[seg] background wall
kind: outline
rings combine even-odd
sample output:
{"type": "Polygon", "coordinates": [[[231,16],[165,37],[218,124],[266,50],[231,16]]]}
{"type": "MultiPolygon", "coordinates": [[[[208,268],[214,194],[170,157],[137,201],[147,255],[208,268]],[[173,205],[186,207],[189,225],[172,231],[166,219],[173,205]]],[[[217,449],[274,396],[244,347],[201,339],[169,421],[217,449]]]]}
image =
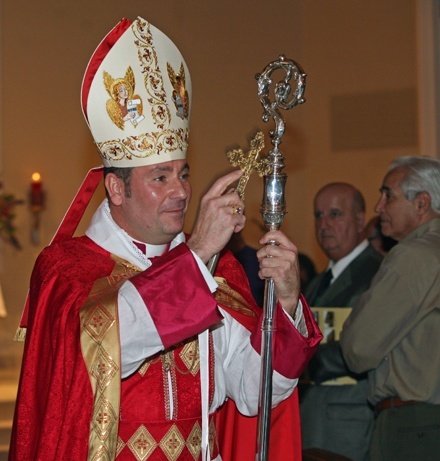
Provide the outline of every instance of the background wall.
{"type": "MultiPolygon", "coordinates": [[[[217,176],[230,168],[225,155],[227,150],[238,147],[248,150],[250,137],[259,129],[267,133],[274,125],[261,122],[262,108],[257,96],[255,74],[281,54],[300,63],[308,75],[305,104],[283,113],[287,126],[281,149],[286,159],[288,213],[282,228],[322,270],[326,261],[315,241],[312,214],[313,196],[321,186],[331,181],[348,181],[359,187],[366,197],[369,215],[373,215],[373,208],[386,166],[396,155],[420,153],[417,132],[417,111],[416,0],[371,0],[364,2],[349,0],[261,0],[221,1],[133,0],[122,2],[114,0],[18,0],[1,2],[2,85],[1,174],[5,190],[27,200],[31,174],[36,170],[41,173],[47,194],[46,208],[42,215],[39,245],[31,245],[29,238],[31,217],[27,205],[18,205],[16,223],[22,251],[3,244],[0,250],[0,279],[9,315],[0,321],[0,368],[17,369],[21,355],[21,346],[11,342],[22,308],[32,267],[37,255],[50,240],[87,170],[100,162],[81,112],[79,99],[82,76],[92,52],[107,32],[124,16],[133,19],[138,15],[147,19],[176,42],[187,62],[193,79],[192,124],[189,158],[195,198],[199,197],[217,176]]],[[[260,235],[261,178],[252,177],[246,193],[248,224],[244,234],[249,242],[256,246],[260,235]]],[[[194,199],[188,215],[187,232],[194,221],[198,200],[194,199]]],[[[92,205],[96,206],[103,197],[102,191],[92,205]]],[[[269,141],[266,137],[266,154],[269,149],[269,141]]]]}

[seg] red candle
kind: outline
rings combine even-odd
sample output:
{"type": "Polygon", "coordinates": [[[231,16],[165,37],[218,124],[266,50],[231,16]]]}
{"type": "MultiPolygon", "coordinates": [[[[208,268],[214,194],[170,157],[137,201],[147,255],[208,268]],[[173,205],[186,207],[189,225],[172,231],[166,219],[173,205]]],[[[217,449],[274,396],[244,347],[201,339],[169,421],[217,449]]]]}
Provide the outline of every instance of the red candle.
{"type": "Polygon", "coordinates": [[[39,207],[43,206],[43,193],[42,188],[41,175],[37,172],[32,174],[31,189],[31,206],[35,207],[39,207]]]}

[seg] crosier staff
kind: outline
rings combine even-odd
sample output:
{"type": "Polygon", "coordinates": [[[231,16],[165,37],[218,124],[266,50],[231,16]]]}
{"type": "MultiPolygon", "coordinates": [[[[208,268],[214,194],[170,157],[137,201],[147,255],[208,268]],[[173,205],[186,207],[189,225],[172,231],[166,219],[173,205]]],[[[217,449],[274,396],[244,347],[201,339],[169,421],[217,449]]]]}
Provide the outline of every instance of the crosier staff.
{"type": "MultiPolygon", "coordinates": [[[[279,149],[285,129],[285,124],[278,108],[287,110],[305,102],[303,96],[305,89],[305,81],[306,75],[297,63],[281,55],[278,60],[268,64],[261,74],[255,75],[258,82],[258,95],[264,108],[263,121],[268,122],[271,117],[275,123],[275,129],[269,132],[273,147],[265,159],[266,171],[264,175],[264,187],[261,211],[263,222],[267,230],[278,230],[286,213],[285,190],[287,175],[281,172],[285,166],[284,159],[279,149]],[[285,78],[277,83],[274,90],[275,101],[271,102],[269,96],[269,88],[273,81],[270,77],[274,71],[279,69],[284,70],[286,74],[285,78]],[[297,85],[296,90],[292,92],[289,81],[293,78],[297,85]]],[[[261,370],[259,403],[257,449],[256,461],[264,461],[268,459],[270,432],[270,419],[271,415],[273,367],[272,366],[273,322],[276,299],[273,279],[269,278],[265,283],[262,331],[261,370]]],[[[270,241],[269,244],[277,245],[277,241],[270,241]]]]}
{"type": "MultiPolygon", "coordinates": [[[[255,75],[258,82],[258,95],[263,106],[264,110],[262,118],[264,122],[268,122],[272,117],[275,123],[275,129],[269,132],[273,148],[265,158],[259,159],[259,155],[264,146],[264,136],[262,132],[257,132],[251,143],[251,148],[246,155],[240,148],[227,153],[228,159],[233,166],[238,166],[244,172],[235,190],[244,201],[244,191],[252,172],[257,171],[259,175],[263,176],[264,188],[261,211],[264,225],[267,230],[278,230],[286,213],[285,188],[287,177],[282,171],[284,167],[284,158],[279,149],[285,129],[285,123],[278,109],[287,110],[305,102],[303,96],[305,89],[305,83],[306,75],[296,61],[288,60],[282,54],[278,60],[268,64],[261,74],[255,75]],[[285,78],[277,83],[274,90],[275,101],[271,102],[269,96],[269,88],[273,81],[271,77],[272,73],[280,68],[286,72],[285,78]],[[289,81],[293,78],[296,83],[296,90],[292,92],[289,81]]],[[[262,330],[261,366],[258,421],[258,429],[256,461],[267,461],[270,433],[270,426],[272,395],[272,383],[273,369],[272,364],[273,322],[276,299],[273,279],[269,278],[265,283],[262,330]]],[[[216,254],[212,257],[207,266],[210,271],[214,273],[220,255],[216,254]]],[[[277,241],[271,241],[267,244],[277,245],[277,241]]]]}

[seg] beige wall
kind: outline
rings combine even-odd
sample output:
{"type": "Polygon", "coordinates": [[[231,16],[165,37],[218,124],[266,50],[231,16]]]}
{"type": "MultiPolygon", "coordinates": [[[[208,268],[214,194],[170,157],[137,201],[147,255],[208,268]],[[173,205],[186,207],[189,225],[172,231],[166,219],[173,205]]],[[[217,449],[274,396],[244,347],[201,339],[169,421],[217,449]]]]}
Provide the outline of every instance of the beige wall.
{"type": "MultiPolygon", "coordinates": [[[[90,55],[101,39],[121,17],[143,16],[170,36],[179,46],[191,71],[194,88],[190,158],[194,193],[197,198],[219,174],[229,168],[225,153],[229,148],[240,147],[247,149],[249,138],[259,129],[267,133],[274,125],[261,122],[262,107],[257,97],[255,74],[282,53],[300,63],[308,75],[305,104],[284,113],[287,126],[281,149],[286,158],[288,212],[282,228],[322,269],[325,260],[315,242],[312,215],[313,196],[320,186],[330,181],[341,180],[356,184],[365,194],[371,216],[385,166],[397,155],[418,152],[417,141],[400,147],[398,140],[401,110],[399,98],[389,107],[381,107],[381,95],[401,91],[416,95],[415,0],[313,0],[224,0],[220,2],[195,0],[127,1],[91,0],[3,0],[1,22],[2,44],[2,85],[1,176],[7,191],[25,199],[33,171],[41,172],[47,193],[47,207],[42,216],[40,246],[29,243],[30,215],[27,206],[18,206],[16,223],[23,250],[18,251],[6,245],[0,248],[0,280],[10,316],[0,320],[0,350],[8,350],[6,359],[0,352],[0,364],[19,362],[20,345],[9,345],[23,304],[33,263],[38,253],[50,240],[87,170],[100,163],[80,110],[79,95],[82,76],[90,55]],[[371,139],[378,137],[374,145],[335,151],[335,132],[343,145],[345,140],[332,124],[331,116],[339,100],[351,107],[365,93],[380,104],[367,108],[371,115],[377,113],[399,126],[389,135],[393,140],[390,146],[380,132],[372,132],[371,139]]],[[[252,176],[246,195],[248,222],[245,234],[249,242],[256,246],[260,230],[254,220],[260,223],[261,179],[252,176]]],[[[197,203],[195,199],[188,215],[188,232],[194,219],[197,203]]],[[[414,112],[402,122],[412,126],[418,115],[414,112]]],[[[342,110],[342,123],[349,123],[352,114],[342,110]]]]}

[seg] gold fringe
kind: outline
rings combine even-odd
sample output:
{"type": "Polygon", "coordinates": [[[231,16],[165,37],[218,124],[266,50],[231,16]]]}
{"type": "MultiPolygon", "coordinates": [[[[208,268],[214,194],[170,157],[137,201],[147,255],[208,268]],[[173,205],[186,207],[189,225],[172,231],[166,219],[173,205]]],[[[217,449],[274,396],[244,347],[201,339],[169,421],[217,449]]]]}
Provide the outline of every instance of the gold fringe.
{"type": "Polygon", "coordinates": [[[25,342],[26,336],[27,328],[23,327],[18,327],[15,334],[14,339],[14,341],[19,342],[25,342]]]}

